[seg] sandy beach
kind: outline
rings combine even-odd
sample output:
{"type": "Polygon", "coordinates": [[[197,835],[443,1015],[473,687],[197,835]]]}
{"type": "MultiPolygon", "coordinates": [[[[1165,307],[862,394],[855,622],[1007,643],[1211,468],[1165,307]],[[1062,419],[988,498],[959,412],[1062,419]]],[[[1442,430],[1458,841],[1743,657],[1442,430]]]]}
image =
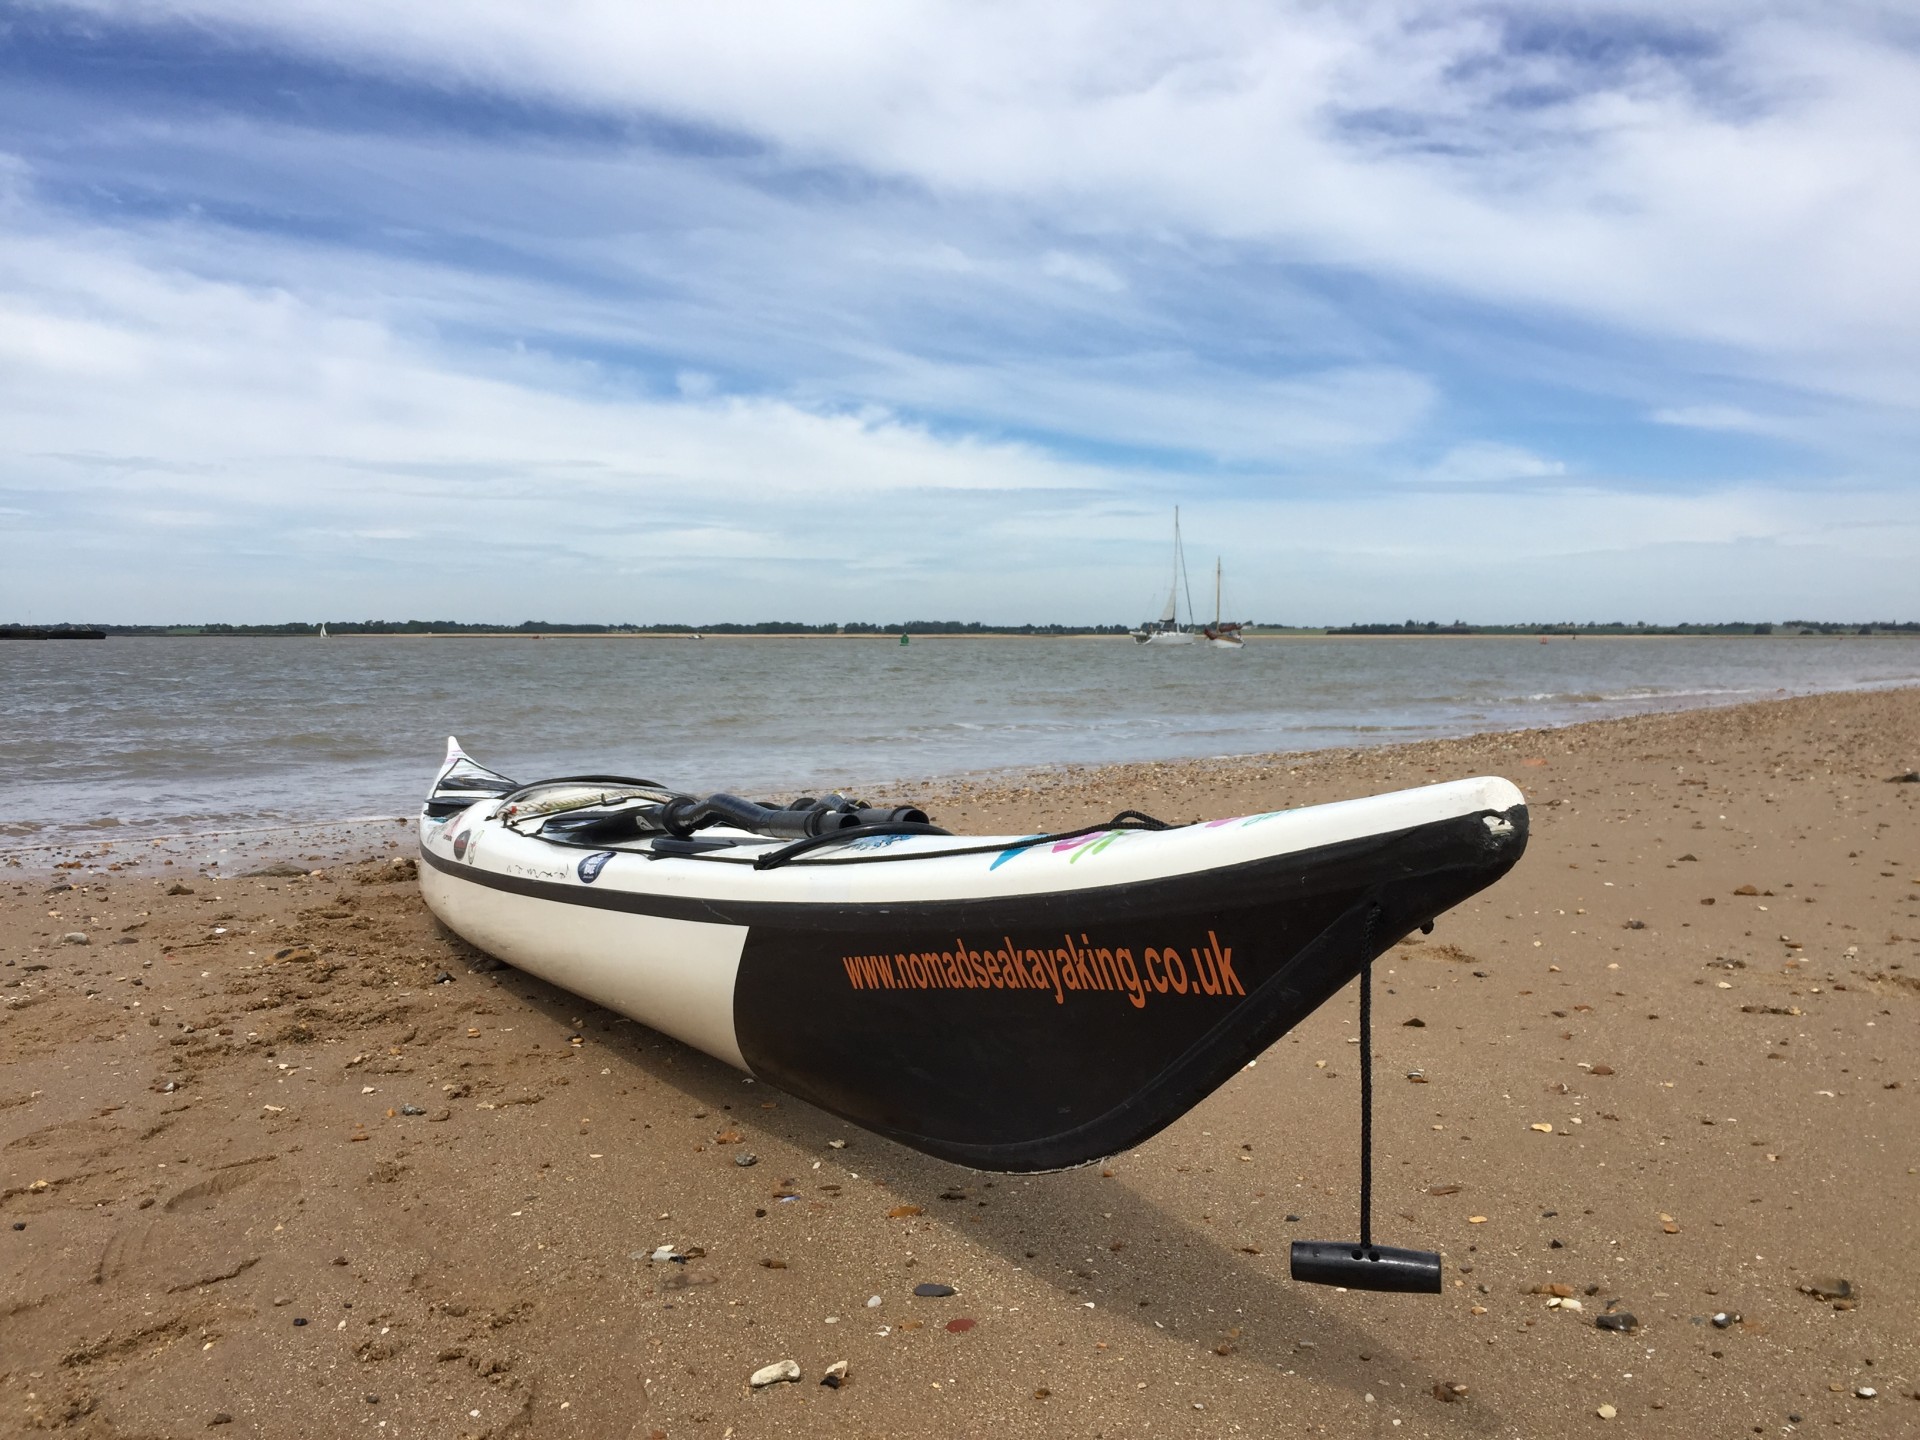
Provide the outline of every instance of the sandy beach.
{"type": "Polygon", "coordinates": [[[435,925],[413,885],[410,829],[372,828],[249,877],[213,873],[172,851],[11,864],[0,884],[0,1434],[578,1437],[1367,1435],[1434,1436],[1920,1434],[1920,784],[1894,780],[1920,766],[1920,689],[1822,696],[1381,749],[1052,771],[1011,782],[947,782],[911,795],[953,830],[1062,829],[1135,808],[1178,821],[1311,803],[1489,772],[1513,778],[1532,803],[1532,845],[1513,875],[1377,965],[1377,1238],[1445,1253],[1443,1297],[1344,1294],[1288,1280],[1287,1242],[1354,1233],[1358,1094],[1352,989],[1165,1133],[1106,1164],[1043,1178],[985,1176],[915,1156],[474,952],[435,925]],[[802,1379],[752,1391],[751,1372],[786,1358],[802,1379]]]}

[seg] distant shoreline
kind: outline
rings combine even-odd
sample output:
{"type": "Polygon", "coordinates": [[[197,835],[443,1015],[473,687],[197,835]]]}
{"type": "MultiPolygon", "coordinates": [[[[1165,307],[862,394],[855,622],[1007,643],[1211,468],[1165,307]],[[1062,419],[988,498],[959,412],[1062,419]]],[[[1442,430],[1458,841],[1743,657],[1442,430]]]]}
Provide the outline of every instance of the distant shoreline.
{"type": "MultiPolygon", "coordinates": [[[[1033,633],[1011,630],[832,633],[820,631],[526,631],[513,629],[458,631],[350,631],[322,636],[314,634],[174,630],[162,631],[104,631],[65,629],[28,634],[0,629],[0,639],[61,640],[65,639],[342,641],[497,640],[501,639],[689,642],[770,640],[863,642],[898,645],[904,632],[912,643],[979,640],[1135,643],[1129,634],[1079,632],[1033,633]]],[[[1495,640],[1542,643],[1665,640],[1857,640],[1920,639],[1920,628],[1875,627],[1865,629],[1775,631],[1758,635],[1748,630],[1542,631],[1509,630],[1376,633],[1304,629],[1273,632],[1242,632],[1247,643],[1339,641],[1389,642],[1495,640]]]]}

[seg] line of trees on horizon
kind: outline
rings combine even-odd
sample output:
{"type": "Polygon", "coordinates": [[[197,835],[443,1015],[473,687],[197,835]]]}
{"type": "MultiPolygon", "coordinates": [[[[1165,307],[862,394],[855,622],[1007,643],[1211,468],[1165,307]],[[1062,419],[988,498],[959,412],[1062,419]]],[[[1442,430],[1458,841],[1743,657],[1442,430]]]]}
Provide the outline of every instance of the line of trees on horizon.
{"type": "MultiPolygon", "coordinates": [[[[859,621],[812,624],[796,621],[684,623],[571,623],[528,620],[512,625],[444,620],[367,620],[351,621],[150,625],[60,623],[43,625],[0,624],[0,639],[117,636],[154,636],[317,637],[324,630],[330,635],[695,635],[929,635],[1125,636],[1130,626],[1044,624],[996,625],[979,621],[913,620],[885,624],[859,621]]],[[[1686,622],[1664,626],[1644,621],[1531,622],[1520,624],[1480,624],[1409,619],[1399,622],[1368,622],[1332,627],[1250,623],[1249,631],[1337,636],[1424,635],[1625,635],[1672,636],[1920,634],[1920,621],[1839,621],[1796,619],[1779,622],[1686,622]]]]}

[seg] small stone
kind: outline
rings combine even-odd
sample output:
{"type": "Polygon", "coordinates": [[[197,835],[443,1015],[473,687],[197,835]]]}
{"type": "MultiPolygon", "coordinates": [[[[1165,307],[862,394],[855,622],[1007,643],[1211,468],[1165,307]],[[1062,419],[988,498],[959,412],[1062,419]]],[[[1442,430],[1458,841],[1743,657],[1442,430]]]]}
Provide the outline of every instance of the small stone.
{"type": "Polygon", "coordinates": [[[423,1116],[427,1113],[424,1108],[408,1103],[400,1106],[400,1114],[404,1116],[423,1116]]]}
{"type": "Polygon", "coordinates": [[[1857,1398],[1868,1399],[1872,1399],[1876,1397],[1877,1391],[1874,1387],[1862,1385],[1856,1388],[1854,1392],[1857,1398]]]}
{"type": "Polygon", "coordinates": [[[758,1156],[749,1152],[742,1152],[734,1157],[734,1164],[741,1168],[750,1168],[758,1163],[758,1156]]]}
{"type": "Polygon", "coordinates": [[[834,1139],[828,1141],[829,1147],[838,1150],[846,1148],[847,1142],[842,1139],[834,1139]]]}
{"type": "Polygon", "coordinates": [[[663,1245],[658,1247],[647,1256],[649,1262],[663,1263],[672,1261],[678,1257],[672,1246],[668,1245],[663,1245]]]}
{"type": "Polygon", "coordinates": [[[869,1297],[866,1303],[867,1308],[876,1309],[882,1305],[882,1297],[876,1294],[869,1297]]]}
{"type": "Polygon", "coordinates": [[[209,1419],[207,1423],[208,1428],[229,1424],[233,1421],[230,1412],[217,1411],[209,1419]]]}
{"type": "Polygon", "coordinates": [[[1596,1410],[1596,1415],[1603,1420],[1610,1420],[1616,1417],[1618,1412],[1612,1404],[1602,1404],[1596,1410]]]}
{"type": "Polygon", "coordinates": [[[1402,1022],[1403,1027],[1410,1028],[1426,1028],[1426,1021],[1417,1017],[1413,1017],[1402,1022]]]}
{"type": "Polygon", "coordinates": [[[73,931],[61,935],[62,943],[81,946],[91,945],[90,938],[85,932],[73,931]]]}
{"type": "Polygon", "coordinates": [[[1468,1394],[1468,1385],[1458,1382],[1436,1382],[1432,1391],[1436,1399],[1446,1403],[1458,1403],[1464,1401],[1468,1394]]]}
{"type": "Polygon", "coordinates": [[[309,1323],[306,1317],[295,1317],[292,1322],[295,1327],[304,1327],[309,1323]]]}
{"type": "Polygon", "coordinates": [[[753,1388],[762,1388],[782,1382],[798,1382],[801,1377],[801,1371],[799,1365],[791,1359],[784,1359],[760,1368],[752,1373],[749,1382],[753,1388]]]}
{"type": "Polygon", "coordinates": [[[167,889],[165,893],[170,896],[191,895],[195,893],[192,887],[176,882],[167,889]]]}
{"type": "Polygon", "coordinates": [[[830,1389],[837,1389],[848,1381],[849,1363],[845,1360],[840,1360],[828,1365],[820,1383],[830,1389]]]}
{"type": "Polygon", "coordinates": [[[1800,1292],[1821,1300],[1843,1300],[1853,1298],[1854,1292],[1850,1282],[1843,1278],[1820,1278],[1799,1286],[1800,1292]]]}
{"type": "Polygon", "coordinates": [[[1637,1318],[1632,1312],[1618,1311],[1601,1314],[1595,1318],[1594,1325],[1598,1329],[1620,1333],[1632,1333],[1640,1326],[1637,1318]]]}
{"type": "Polygon", "coordinates": [[[1711,1322],[1714,1327],[1720,1329],[1726,1329],[1735,1323],[1736,1317],[1728,1312],[1716,1312],[1711,1318],[1711,1322]]]}
{"type": "Polygon", "coordinates": [[[365,1403],[372,1405],[380,1403],[380,1396],[373,1393],[368,1393],[363,1396],[365,1403]]]}
{"type": "Polygon", "coordinates": [[[923,1282],[916,1285],[913,1292],[916,1296],[924,1298],[943,1298],[952,1296],[957,1293],[954,1287],[936,1282],[923,1282]]]}
{"type": "Polygon", "coordinates": [[[18,1221],[12,1223],[12,1229],[17,1232],[26,1230],[26,1222],[18,1221]]]}
{"type": "Polygon", "coordinates": [[[1646,928],[1646,924],[1643,920],[1637,919],[1630,919],[1624,922],[1623,928],[1634,930],[1642,930],[1646,928]]]}
{"type": "Polygon", "coordinates": [[[1554,1127],[1551,1123],[1541,1122],[1534,1122],[1529,1127],[1532,1131],[1549,1134],[1553,1132],[1554,1127]]]}
{"type": "Polygon", "coordinates": [[[453,983],[454,979],[452,974],[444,970],[437,972],[432,983],[437,984],[453,983]]]}
{"type": "Polygon", "coordinates": [[[977,1321],[970,1317],[957,1317],[947,1323],[945,1328],[951,1333],[964,1333],[975,1327],[977,1321]]]}

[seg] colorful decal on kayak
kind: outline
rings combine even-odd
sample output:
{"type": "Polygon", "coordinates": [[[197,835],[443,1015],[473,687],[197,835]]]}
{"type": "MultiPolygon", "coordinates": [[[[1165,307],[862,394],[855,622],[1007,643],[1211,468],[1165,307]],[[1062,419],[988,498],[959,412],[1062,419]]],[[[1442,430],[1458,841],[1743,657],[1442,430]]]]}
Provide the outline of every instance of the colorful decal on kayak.
{"type": "MultiPolygon", "coordinates": [[[[1030,847],[1024,844],[1008,848],[999,853],[989,866],[990,871],[998,868],[1004,863],[1021,855],[1030,847]]],[[[1037,836],[1023,837],[1029,840],[1040,838],[1037,836]]]]}
{"type": "Polygon", "coordinates": [[[914,837],[904,834],[889,834],[862,837],[847,843],[846,848],[850,850],[872,850],[888,847],[914,837]]]}
{"type": "Polygon", "coordinates": [[[464,859],[473,833],[469,830],[463,830],[455,836],[452,842],[453,855],[457,859],[464,859]]]}
{"type": "Polygon", "coordinates": [[[1066,993],[1119,992],[1138,1010],[1152,998],[1171,996],[1238,998],[1246,993],[1234,967],[1233,952],[1209,929],[1205,945],[1145,946],[1137,960],[1133,947],[1095,945],[1084,932],[1077,943],[1071,934],[1063,934],[1059,945],[1025,946],[1008,937],[973,945],[957,936],[950,949],[841,956],[852,990],[1027,989],[1051,993],[1057,1004],[1065,1004],[1066,993]]]}
{"type": "Polygon", "coordinates": [[[578,878],[584,883],[591,884],[597,879],[608,862],[615,857],[615,852],[596,852],[582,858],[577,867],[578,878]]]}
{"type": "Polygon", "coordinates": [[[1075,863],[1084,856],[1097,855],[1119,840],[1142,833],[1134,830],[1104,830],[1061,840],[1045,847],[1029,844],[1014,846],[999,852],[988,867],[990,871],[1028,851],[1039,851],[1053,855],[1067,854],[1069,864],[1075,863]]]}

